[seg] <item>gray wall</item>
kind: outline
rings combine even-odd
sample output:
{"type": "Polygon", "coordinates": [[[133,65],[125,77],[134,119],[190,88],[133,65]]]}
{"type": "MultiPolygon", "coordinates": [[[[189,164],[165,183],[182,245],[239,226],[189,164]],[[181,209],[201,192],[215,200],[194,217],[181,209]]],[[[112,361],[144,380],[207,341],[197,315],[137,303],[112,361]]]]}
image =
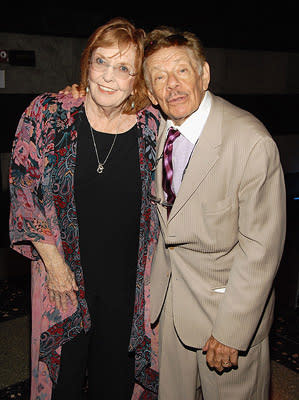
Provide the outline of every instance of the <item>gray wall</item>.
{"type": "MultiPolygon", "coordinates": [[[[211,67],[211,89],[219,94],[223,93],[230,94],[248,94],[252,93],[271,94],[282,94],[299,93],[299,54],[282,52],[238,50],[208,48],[207,53],[208,61],[211,67]]],[[[86,43],[86,39],[6,33],[0,33],[0,49],[29,50],[34,50],[36,54],[36,67],[16,67],[5,64],[0,65],[0,69],[5,70],[6,80],[6,88],[0,89],[0,93],[41,93],[47,91],[56,91],[68,84],[79,80],[79,63],[81,52],[86,43]]]]}
{"type": "Polygon", "coordinates": [[[234,50],[232,49],[213,49],[207,49],[207,55],[210,66],[211,66],[212,86],[215,91],[219,93],[242,94],[288,94],[299,93],[299,79],[298,75],[299,65],[299,54],[295,53],[264,51],[234,50]]]}
{"type": "MultiPolygon", "coordinates": [[[[293,103],[293,111],[288,114],[288,108],[282,103],[289,95],[299,95],[299,54],[283,52],[238,50],[217,48],[207,48],[207,56],[211,69],[211,80],[210,89],[218,95],[247,96],[276,96],[281,104],[277,104],[274,111],[270,110],[273,115],[283,109],[280,131],[273,135],[279,149],[284,172],[291,175],[299,172],[299,137],[296,118],[297,113],[293,103]],[[290,122],[284,132],[284,122],[288,122],[291,115],[295,121],[290,132],[290,122]]],[[[38,94],[49,91],[57,91],[72,83],[79,82],[79,63],[81,53],[86,43],[86,39],[7,33],[0,33],[0,49],[15,50],[35,50],[36,66],[32,67],[13,66],[6,64],[0,64],[0,70],[5,70],[5,88],[0,89],[0,94],[38,94]]],[[[284,288],[291,293],[287,301],[293,305],[298,294],[299,281],[297,264],[298,252],[295,241],[289,250],[286,264],[282,270],[282,277],[279,281],[284,282],[284,288]],[[293,286],[288,287],[290,281],[293,286]]],[[[0,250],[0,278],[21,274],[23,261],[25,270],[29,266],[20,258],[6,247],[0,250]]],[[[9,157],[9,153],[1,154],[2,186],[5,192],[7,188],[7,173],[9,157]]],[[[2,136],[8,133],[1,131],[2,136]]],[[[10,123],[16,124],[17,120],[10,123]]]]}
{"type": "Polygon", "coordinates": [[[7,93],[34,93],[38,94],[48,91],[56,91],[63,88],[68,84],[73,82],[77,82],[79,78],[79,65],[81,52],[86,43],[85,39],[33,35],[6,33],[0,33],[0,49],[13,50],[31,50],[35,51],[36,63],[35,67],[10,66],[9,64],[0,64],[0,69],[5,71],[5,88],[0,90],[0,94],[7,93]]]}

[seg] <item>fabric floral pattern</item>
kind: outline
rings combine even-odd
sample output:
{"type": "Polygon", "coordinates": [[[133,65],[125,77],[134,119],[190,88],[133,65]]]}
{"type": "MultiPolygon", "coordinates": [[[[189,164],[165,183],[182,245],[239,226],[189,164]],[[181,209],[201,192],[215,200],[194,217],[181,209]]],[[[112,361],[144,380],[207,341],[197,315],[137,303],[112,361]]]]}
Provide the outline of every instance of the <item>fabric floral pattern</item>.
{"type": "MultiPolygon", "coordinates": [[[[9,180],[11,195],[10,230],[11,247],[32,260],[32,373],[31,400],[51,400],[52,384],[56,382],[59,370],[61,346],[79,333],[83,329],[88,332],[90,325],[90,319],[85,296],[83,272],[80,261],[79,234],[74,196],[74,175],[77,147],[77,123],[82,116],[84,99],[75,99],[67,95],[56,95],[47,93],[36,98],[24,112],[19,123],[14,140],[9,180]],[[32,243],[36,241],[55,245],[75,274],[78,287],[78,308],[70,305],[63,313],[50,303],[46,282],[47,277],[44,266],[32,243]]],[[[155,399],[157,390],[157,333],[151,330],[148,311],[150,263],[158,235],[158,222],[155,210],[148,197],[153,178],[152,169],[155,157],[155,139],[158,131],[160,116],[158,111],[151,107],[138,113],[138,123],[142,133],[139,139],[139,149],[140,169],[142,180],[142,196],[139,251],[134,319],[130,348],[136,352],[136,377],[140,385],[135,385],[133,399],[155,399]]]]}

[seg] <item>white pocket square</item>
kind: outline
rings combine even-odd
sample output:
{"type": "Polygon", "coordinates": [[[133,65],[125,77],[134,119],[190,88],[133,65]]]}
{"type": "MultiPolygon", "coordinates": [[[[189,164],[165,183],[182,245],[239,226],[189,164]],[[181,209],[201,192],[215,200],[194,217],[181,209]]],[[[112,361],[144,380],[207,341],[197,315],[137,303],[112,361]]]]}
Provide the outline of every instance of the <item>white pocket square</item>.
{"type": "Polygon", "coordinates": [[[226,289],[226,287],[222,287],[220,288],[211,289],[215,292],[220,293],[225,293],[226,289]]]}

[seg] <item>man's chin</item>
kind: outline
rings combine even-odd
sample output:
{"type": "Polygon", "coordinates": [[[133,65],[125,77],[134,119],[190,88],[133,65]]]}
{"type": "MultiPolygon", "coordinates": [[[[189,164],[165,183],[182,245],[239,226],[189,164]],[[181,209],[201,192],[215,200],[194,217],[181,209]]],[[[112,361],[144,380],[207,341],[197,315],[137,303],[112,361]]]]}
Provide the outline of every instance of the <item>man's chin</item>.
{"type": "Polygon", "coordinates": [[[170,114],[168,118],[172,120],[175,125],[179,126],[188,118],[189,114],[186,115],[185,113],[178,113],[174,114],[170,114]]]}

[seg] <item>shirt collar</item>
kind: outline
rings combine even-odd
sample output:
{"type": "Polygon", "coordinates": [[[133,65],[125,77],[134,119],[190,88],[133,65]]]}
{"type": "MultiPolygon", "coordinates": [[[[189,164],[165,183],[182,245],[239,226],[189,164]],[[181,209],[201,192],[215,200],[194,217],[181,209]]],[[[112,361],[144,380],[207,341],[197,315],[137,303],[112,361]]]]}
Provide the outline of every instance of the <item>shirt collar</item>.
{"type": "Polygon", "coordinates": [[[211,96],[208,90],[206,92],[203,99],[198,109],[189,116],[184,122],[181,126],[176,126],[171,120],[167,120],[167,128],[166,133],[168,133],[169,128],[172,127],[179,130],[182,135],[193,144],[195,144],[199,137],[203,129],[208,117],[211,107],[211,96]]]}

